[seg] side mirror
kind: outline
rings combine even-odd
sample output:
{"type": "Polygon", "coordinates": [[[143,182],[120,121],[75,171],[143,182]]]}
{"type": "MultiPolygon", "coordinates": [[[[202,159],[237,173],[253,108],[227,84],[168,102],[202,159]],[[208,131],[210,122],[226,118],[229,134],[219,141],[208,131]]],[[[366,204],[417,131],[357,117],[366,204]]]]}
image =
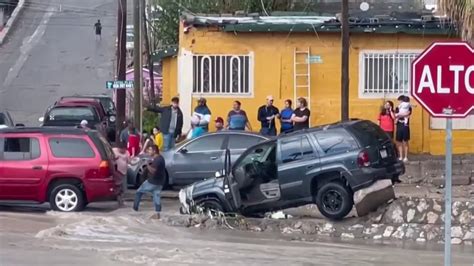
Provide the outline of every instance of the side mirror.
{"type": "Polygon", "coordinates": [[[180,151],[180,153],[185,154],[189,151],[185,148],[182,148],[180,151]]]}
{"type": "Polygon", "coordinates": [[[25,125],[21,123],[19,123],[14,126],[18,127],[25,127],[25,125]]]}
{"type": "Polygon", "coordinates": [[[41,117],[37,120],[40,122],[44,122],[44,117],[41,117]]]}

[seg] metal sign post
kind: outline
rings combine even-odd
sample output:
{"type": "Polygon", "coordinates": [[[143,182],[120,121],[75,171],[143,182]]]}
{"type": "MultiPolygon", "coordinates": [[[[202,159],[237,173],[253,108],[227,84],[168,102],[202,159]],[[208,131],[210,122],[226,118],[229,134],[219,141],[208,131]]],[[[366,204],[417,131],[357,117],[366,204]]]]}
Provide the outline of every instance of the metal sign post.
{"type": "MultiPolygon", "coordinates": [[[[446,266],[451,266],[451,221],[452,193],[452,118],[448,117],[446,120],[446,144],[445,167],[445,227],[445,231],[444,264],[446,266]]],[[[450,107],[442,111],[447,115],[452,115],[453,111],[450,107]]]]}

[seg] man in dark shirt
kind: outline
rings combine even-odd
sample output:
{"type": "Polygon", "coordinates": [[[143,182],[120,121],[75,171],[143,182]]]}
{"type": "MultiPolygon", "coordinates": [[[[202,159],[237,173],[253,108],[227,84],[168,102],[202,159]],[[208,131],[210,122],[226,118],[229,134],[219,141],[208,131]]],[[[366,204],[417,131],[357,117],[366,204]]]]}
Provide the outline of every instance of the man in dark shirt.
{"type": "Polygon", "coordinates": [[[261,123],[261,128],[260,132],[262,135],[269,136],[276,136],[276,127],[275,122],[276,118],[279,118],[279,109],[274,106],[273,105],[273,101],[274,101],[272,96],[267,96],[266,101],[267,99],[267,104],[262,106],[258,109],[258,119],[261,123]]]}
{"type": "Polygon", "coordinates": [[[156,214],[153,218],[160,219],[161,205],[161,201],[160,194],[166,181],[165,162],[164,158],[159,154],[159,150],[156,145],[152,145],[149,149],[150,154],[153,159],[152,163],[147,167],[148,173],[148,178],[138,189],[136,193],[133,208],[136,211],[138,211],[142,196],[146,193],[152,193],[156,214]]]}
{"type": "Polygon", "coordinates": [[[101,40],[101,36],[102,26],[100,20],[98,20],[94,25],[96,37],[96,40],[101,40]]]}

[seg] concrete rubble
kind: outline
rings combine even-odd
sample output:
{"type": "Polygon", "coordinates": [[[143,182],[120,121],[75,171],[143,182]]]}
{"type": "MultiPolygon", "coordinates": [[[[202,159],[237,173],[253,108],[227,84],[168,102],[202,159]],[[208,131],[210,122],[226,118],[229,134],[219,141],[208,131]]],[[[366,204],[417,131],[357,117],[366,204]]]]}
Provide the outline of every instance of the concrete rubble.
{"type": "MultiPolygon", "coordinates": [[[[400,198],[364,217],[353,217],[337,222],[324,219],[307,219],[303,217],[283,219],[275,219],[267,218],[263,219],[247,218],[241,216],[227,217],[222,217],[215,219],[210,219],[204,215],[180,216],[165,217],[164,222],[170,225],[190,227],[197,227],[209,229],[232,229],[257,232],[279,232],[287,235],[291,235],[296,239],[309,239],[304,235],[339,238],[344,240],[353,239],[359,239],[379,241],[411,241],[419,243],[444,243],[444,204],[441,200],[418,198],[400,198]]],[[[456,245],[472,246],[474,239],[474,201],[453,201],[452,208],[452,237],[451,242],[456,245]]]]}

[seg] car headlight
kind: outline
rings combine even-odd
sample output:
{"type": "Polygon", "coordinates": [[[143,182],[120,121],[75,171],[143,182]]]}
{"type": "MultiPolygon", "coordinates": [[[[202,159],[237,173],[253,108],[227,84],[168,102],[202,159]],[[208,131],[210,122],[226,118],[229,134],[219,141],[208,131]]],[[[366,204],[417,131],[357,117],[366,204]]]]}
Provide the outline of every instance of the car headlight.
{"type": "Polygon", "coordinates": [[[110,116],[109,119],[110,122],[114,123],[116,121],[116,117],[114,116],[110,116]]]}

